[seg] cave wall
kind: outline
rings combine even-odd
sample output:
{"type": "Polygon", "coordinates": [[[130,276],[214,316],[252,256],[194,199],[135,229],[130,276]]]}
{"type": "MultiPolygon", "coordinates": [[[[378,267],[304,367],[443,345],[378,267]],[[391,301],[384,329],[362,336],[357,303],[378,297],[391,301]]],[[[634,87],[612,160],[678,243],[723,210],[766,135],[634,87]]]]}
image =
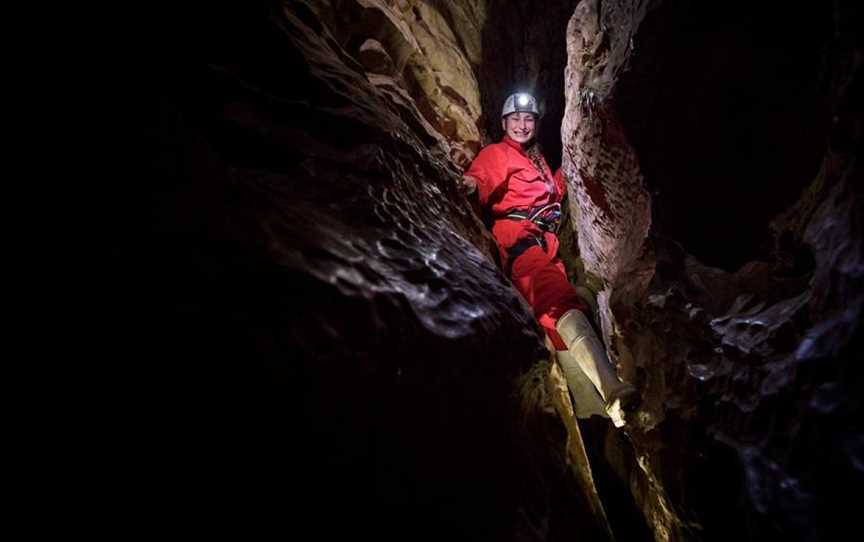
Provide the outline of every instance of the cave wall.
{"type": "Polygon", "coordinates": [[[193,47],[166,56],[156,81],[159,116],[153,120],[160,139],[150,170],[151,238],[143,265],[147,323],[139,346],[148,359],[180,359],[206,367],[177,404],[163,397],[156,408],[173,452],[150,459],[192,490],[164,496],[165,503],[201,520],[200,529],[242,533],[261,528],[287,537],[301,532],[322,540],[359,534],[380,539],[506,540],[518,527],[528,472],[514,425],[519,404],[513,379],[546,354],[532,314],[497,267],[489,235],[458,191],[459,165],[476,145],[477,92],[471,71],[470,33],[449,32],[445,17],[461,18],[463,12],[440,13],[433,3],[285,2],[275,9],[255,7],[190,16],[177,41],[194,31],[193,47]],[[213,367],[225,363],[264,366],[254,377],[222,373],[213,367]]]}
{"type": "Polygon", "coordinates": [[[485,3],[480,1],[459,3],[414,1],[350,0],[333,2],[309,2],[309,8],[330,31],[333,38],[348,57],[361,64],[370,83],[389,95],[389,99],[408,111],[400,113],[426,144],[440,146],[447,159],[460,168],[465,168],[480,149],[481,138],[478,123],[481,113],[480,97],[475,75],[480,53],[479,35],[485,19],[485,3]]]}
{"type": "Polygon", "coordinates": [[[645,400],[638,427],[630,431],[634,461],[614,459],[626,443],[610,435],[606,454],[629,483],[657,540],[828,539],[854,527],[850,505],[841,495],[861,483],[860,385],[862,275],[860,170],[854,157],[861,140],[860,79],[860,9],[851,2],[796,8],[769,2],[743,14],[729,6],[700,6],[679,2],[589,2],[581,2],[568,26],[567,109],[562,129],[574,224],[585,268],[602,284],[599,300],[604,336],[621,373],[638,384],[645,400]]]}

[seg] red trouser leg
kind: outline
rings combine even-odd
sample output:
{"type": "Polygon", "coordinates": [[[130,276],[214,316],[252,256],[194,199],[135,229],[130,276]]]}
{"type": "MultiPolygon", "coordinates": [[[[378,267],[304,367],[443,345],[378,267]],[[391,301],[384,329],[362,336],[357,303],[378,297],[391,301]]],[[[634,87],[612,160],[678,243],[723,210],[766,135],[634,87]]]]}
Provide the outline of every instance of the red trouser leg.
{"type": "Polygon", "coordinates": [[[584,311],[585,307],[568,278],[563,264],[557,257],[557,239],[547,233],[547,241],[551,241],[550,237],[554,238],[554,242],[547,242],[548,253],[539,246],[529,248],[515,259],[512,266],[511,279],[518,290],[534,310],[535,316],[552,341],[556,349],[563,350],[567,348],[557,331],[555,325],[558,319],[569,310],[575,309],[584,311]]]}

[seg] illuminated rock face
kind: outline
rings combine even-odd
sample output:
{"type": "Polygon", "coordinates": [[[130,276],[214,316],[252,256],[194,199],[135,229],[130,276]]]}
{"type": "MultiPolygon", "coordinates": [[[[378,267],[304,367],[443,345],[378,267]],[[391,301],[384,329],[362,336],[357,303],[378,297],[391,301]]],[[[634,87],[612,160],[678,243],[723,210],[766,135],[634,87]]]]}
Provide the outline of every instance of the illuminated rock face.
{"type": "Polygon", "coordinates": [[[141,344],[151,358],[262,363],[279,369],[215,387],[202,416],[218,411],[216,457],[207,472],[250,472],[230,479],[229,502],[252,509],[287,533],[312,530],[319,539],[348,534],[410,540],[602,540],[559,462],[560,428],[550,416],[533,414],[531,430],[517,429],[520,407],[512,382],[543,355],[541,339],[529,311],[499,271],[490,236],[456,189],[461,171],[483,143],[498,137],[500,103],[513,90],[533,90],[546,112],[541,139],[551,164],[562,163],[570,188],[573,246],[598,293],[598,322],[621,373],[643,392],[646,432],[627,439],[596,419],[584,424],[601,496],[619,540],[812,540],[840,532],[853,513],[830,487],[860,481],[862,449],[860,430],[862,267],[861,170],[851,157],[860,145],[861,117],[852,100],[861,81],[853,78],[856,18],[851,1],[790,13],[789,23],[775,24],[770,6],[737,13],[730,5],[696,10],[671,2],[554,2],[528,9],[524,2],[355,1],[288,2],[273,11],[230,13],[202,21],[190,16],[194,55],[171,54],[159,83],[159,143],[148,188],[154,208],[143,283],[152,307],[141,344]]]}

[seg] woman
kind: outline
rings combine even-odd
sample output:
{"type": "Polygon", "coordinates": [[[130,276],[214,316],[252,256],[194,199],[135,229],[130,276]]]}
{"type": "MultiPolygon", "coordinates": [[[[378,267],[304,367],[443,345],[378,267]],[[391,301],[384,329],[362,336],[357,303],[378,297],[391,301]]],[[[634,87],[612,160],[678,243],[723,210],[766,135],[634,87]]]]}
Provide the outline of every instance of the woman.
{"type": "Polygon", "coordinates": [[[562,262],[557,256],[559,242],[557,234],[561,213],[561,203],[567,190],[559,169],[554,176],[539,150],[535,137],[540,115],[534,96],[517,92],[506,99],[501,113],[502,125],[505,134],[501,142],[485,146],[464,174],[463,182],[469,194],[477,193],[480,204],[493,219],[491,232],[497,243],[505,270],[517,289],[532,307],[538,320],[558,352],[558,360],[567,378],[568,384],[578,404],[584,396],[582,384],[586,375],[604,402],[604,410],[617,428],[627,424],[626,415],[637,407],[638,397],[633,386],[620,380],[610,363],[603,347],[584,314],[585,306],[568,279],[562,262]]]}

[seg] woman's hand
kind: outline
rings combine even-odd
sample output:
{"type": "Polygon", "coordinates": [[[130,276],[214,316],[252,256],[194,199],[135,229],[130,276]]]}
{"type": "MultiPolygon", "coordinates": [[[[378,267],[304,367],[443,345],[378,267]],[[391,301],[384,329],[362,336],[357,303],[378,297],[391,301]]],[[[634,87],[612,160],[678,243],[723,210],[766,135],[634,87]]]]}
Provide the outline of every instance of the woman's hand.
{"type": "Polygon", "coordinates": [[[463,175],[462,179],[461,190],[465,195],[470,195],[475,192],[477,188],[478,180],[471,176],[467,175],[463,175]]]}

